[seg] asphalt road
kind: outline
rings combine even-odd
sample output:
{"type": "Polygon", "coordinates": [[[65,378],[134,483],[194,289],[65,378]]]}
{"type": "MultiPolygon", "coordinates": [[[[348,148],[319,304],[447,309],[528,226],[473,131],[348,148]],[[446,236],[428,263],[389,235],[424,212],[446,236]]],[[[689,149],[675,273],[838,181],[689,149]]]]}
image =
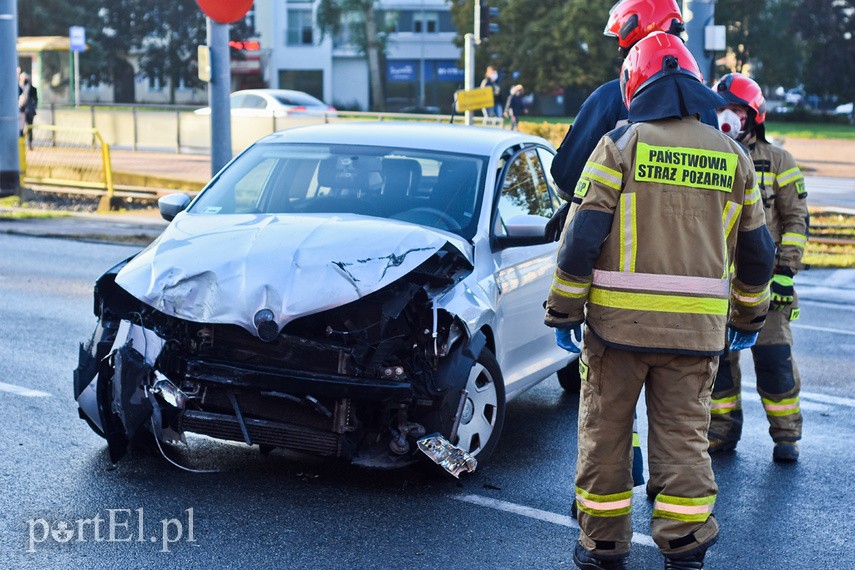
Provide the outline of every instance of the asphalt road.
{"type": "MultiPolygon", "coordinates": [[[[154,452],[110,464],[103,442],[78,418],[70,384],[79,342],[93,332],[92,283],[102,271],[137,250],[132,247],[0,234],[0,408],[5,413],[0,430],[0,568],[384,568],[573,568],[571,550],[579,531],[569,517],[576,442],[577,396],[562,393],[554,376],[509,405],[504,437],[492,461],[458,482],[448,476],[437,478],[415,470],[375,471],[276,452],[264,457],[256,449],[194,437],[172,455],[185,465],[222,471],[213,475],[180,472],[154,452]]],[[[855,569],[853,498],[855,485],[855,270],[812,272],[801,281],[802,318],[794,329],[796,356],[803,379],[803,409],[806,420],[801,462],[790,467],[773,464],[765,419],[756,393],[746,389],[746,430],[737,452],[713,458],[720,491],[715,511],[724,531],[708,557],[707,569],[855,569]]],[[[634,499],[632,569],[662,568],[661,558],[649,537],[650,505],[639,488],[634,499]]]]}

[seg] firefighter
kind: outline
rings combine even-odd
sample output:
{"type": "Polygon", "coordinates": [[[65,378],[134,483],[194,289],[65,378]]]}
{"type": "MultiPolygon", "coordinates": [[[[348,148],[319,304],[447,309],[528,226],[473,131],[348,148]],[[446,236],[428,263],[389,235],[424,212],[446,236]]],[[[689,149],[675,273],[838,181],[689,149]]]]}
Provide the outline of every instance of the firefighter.
{"type": "Polygon", "coordinates": [[[573,196],[582,200],[563,234],[554,278],[546,307],[545,324],[555,327],[558,346],[576,350],[585,323],[585,343],[580,360],[582,375],[575,496],[581,533],[572,557],[579,568],[625,569],[632,536],[630,442],[634,411],[642,386],[647,395],[650,486],[656,493],[652,516],[652,537],[665,557],[665,569],[702,568],[706,549],[714,543],[720,529],[712,513],[717,491],[707,449],[711,391],[719,357],[728,338],[732,349],[751,347],[768,309],[769,282],[774,264],[774,244],[767,230],[752,163],[742,147],[723,133],[698,121],[701,112],[724,105],[724,100],[703,84],[700,69],[680,38],[658,31],[637,42],[623,63],[620,79],[630,123],[603,136],[586,163],[573,196]]]}
{"type": "MultiPolygon", "coordinates": [[[[793,279],[799,268],[808,237],[808,213],[804,178],[790,152],[769,143],[765,137],[766,103],[759,85],[748,77],[733,73],[723,76],[715,89],[730,103],[719,111],[723,125],[728,125],[727,116],[739,120],[739,129],[728,129],[728,134],[748,147],[753,162],[765,212],[767,225],[777,246],[775,273],[771,283],[770,313],[756,344],[752,348],[758,390],[770,425],[769,431],[774,443],[773,460],[777,462],[795,462],[800,455],[797,441],[801,439],[802,419],[799,404],[800,378],[792,353],[792,336],[789,323],[798,318],[799,312],[793,279]]],[[[741,377],[738,352],[731,351],[722,356],[714,387],[712,401],[712,419],[709,432],[710,452],[734,450],[740,438],[743,420],[741,402],[741,377]]]]}
{"type": "MultiPolygon", "coordinates": [[[[585,101],[568,131],[552,163],[551,172],[556,183],[558,194],[567,201],[556,213],[547,225],[547,234],[558,238],[564,225],[573,200],[572,190],[580,176],[587,159],[602,136],[627,120],[627,110],[622,100],[619,80],[615,79],[597,88],[585,101]]],[[[633,45],[648,34],[659,30],[679,36],[684,30],[684,24],[680,9],[675,0],[620,0],[611,9],[603,34],[616,39],[621,58],[625,57],[633,45]]],[[[639,436],[635,426],[633,432],[633,479],[636,486],[644,484],[643,463],[639,436]]],[[[713,110],[708,113],[715,117],[713,110]]]]}

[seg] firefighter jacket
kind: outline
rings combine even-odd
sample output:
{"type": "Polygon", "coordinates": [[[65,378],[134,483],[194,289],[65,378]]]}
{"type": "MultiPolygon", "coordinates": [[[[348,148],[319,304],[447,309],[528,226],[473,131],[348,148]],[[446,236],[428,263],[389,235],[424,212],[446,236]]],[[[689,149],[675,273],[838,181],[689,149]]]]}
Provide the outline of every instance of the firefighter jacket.
{"type": "Polygon", "coordinates": [[[766,222],[777,248],[776,266],[787,267],[795,274],[801,266],[800,262],[808,239],[809,216],[806,201],[807,194],[803,176],[794,159],[790,153],[763,140],[757,140],[750,148],[750,154],[754,164],[757,182],[765,208],[766,222]]]}
{"type": "Polygon", "coordinates": [[[769,304],[769,284],[774,264],[774,245],[765,224],[760,192],[755,183],[754,169],[742,146],[691,116],[631,124],[616,129],[602,138],[586,164],[573,196],[578,208],[566,225],[557,259],[558,264],[547,302],[546,325],[566,326],[586,321],[589,329],[609,345],[629,350],[708,355],[723,353],[727,324],[747,333],[761,329],[769,304]]]}
{"type": "MultiPolygon", "coordinates": [[[[559,148],[551,166],[551,174],[556,183],[559,195],[566,200],[571,200],[573,190],[582,173],[588,157],[605,134],[627,121],[629,113],[622,99],[619,80],[615,79],[600,86],[585,100],[559,148]]],[[[708,111],[701,113],[701,121],[717,128],[718,124],[715,108],[711,107],[708,111]]]]}

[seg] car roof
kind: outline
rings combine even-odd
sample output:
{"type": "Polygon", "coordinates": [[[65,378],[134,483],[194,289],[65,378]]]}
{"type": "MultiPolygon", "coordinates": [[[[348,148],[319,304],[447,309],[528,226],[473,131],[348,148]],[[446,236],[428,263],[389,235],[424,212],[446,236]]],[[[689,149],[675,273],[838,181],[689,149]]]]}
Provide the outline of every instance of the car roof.
{"type": "Polygon", "coordinates": [[[282,89],[247,89],[245,90],[239,90],[232,93],[230,95],[243,94],[252,94],[272,96],[279,95],[287,96],[290,95],[310,95],[302,91],[282,89]]]}
{"type": "Polygon", "coordinates": [[[334,122],[326,124],[294,128],[277,132],[261,139],[262,143],[300,143],[387,146],[453,152],[478,155],[491,155],[499,146],[503,149],[516,144],[531,144],[535,143],[551,146],[546,140],[535,136],[505,129],[437,123],[400,122],[334,122]]]}

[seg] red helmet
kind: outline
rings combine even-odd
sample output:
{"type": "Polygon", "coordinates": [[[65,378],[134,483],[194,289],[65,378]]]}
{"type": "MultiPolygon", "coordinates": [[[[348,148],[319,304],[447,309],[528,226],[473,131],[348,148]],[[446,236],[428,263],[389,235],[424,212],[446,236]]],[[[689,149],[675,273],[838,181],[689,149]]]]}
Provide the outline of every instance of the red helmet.
{"type": "Polygon", "coordinates": [[[618,38],[618,46],[624,50],[628,50],[637,42],[651,33],[657,31],[667,32],[677,35],[684,30],[683,19],[679,8],[675,0],[620,0],[610,9],[608,22],[604,30],[604,35],[618,38]]]}
{"type": "Polygon", "coordinates": [[[766,102],[760,87],[756,82],[749,78],[740,74],[734,73],[730,73],[721,78],[714,89],[730,103],[747,106],[754,112],[754,120],[755,124],[760,125],[765,121],[766,115],[766,102]]]}
{"type": "Polygon", "coordinates": [[[703,83],[703,76],[694,58],[681,39],[673,35],[661,32],[655,32],[642,39],[633,46],[623,63],[620,76],[621,90],[626,107],[629,108],[633,97],[646,87],[655,81],[667,75],[676,74],[687,75],[703,83]]]}

